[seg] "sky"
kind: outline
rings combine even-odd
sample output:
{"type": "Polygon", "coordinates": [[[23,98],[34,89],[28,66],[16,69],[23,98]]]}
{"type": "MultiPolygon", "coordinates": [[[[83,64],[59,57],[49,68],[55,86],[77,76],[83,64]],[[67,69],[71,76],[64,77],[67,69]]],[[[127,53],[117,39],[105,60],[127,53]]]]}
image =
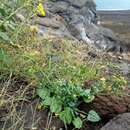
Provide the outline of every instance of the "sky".
{"type": "Polygon", "coordinates": [[[97,9],[102,10],[126,10],[130,9],[130,0],[95,0],[95,1],[97,5],[97,9]]]}

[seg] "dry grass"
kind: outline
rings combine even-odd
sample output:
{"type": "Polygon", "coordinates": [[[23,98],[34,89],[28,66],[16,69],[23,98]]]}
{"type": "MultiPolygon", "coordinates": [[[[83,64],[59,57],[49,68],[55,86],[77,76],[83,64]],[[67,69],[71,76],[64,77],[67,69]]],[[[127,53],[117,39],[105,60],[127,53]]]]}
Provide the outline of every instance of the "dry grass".
{"type": "MultiPolygon", "coordinates": [[[[37,123],[40,117],[38,118],[34,117],[37,115],[36,110],[37,108],[38,110],[38,101],[34,106],[32,102],[35,101],[35,89],[38,83],[38,77],[34,74],[38,72],[39,71],[44,71],[48,64],[48,56],[54,55],[59,56],[64,59],[64,62],[71,65],[76,65],[77,67],[82,64],[87,64],[85,63],[92,65],[91,69],[97,64],[95,59],[92,60],[91,56],[87,55],[90,50],[85,44],[80,43],[76,43],[72,41],[63,40],[59,39],[48,39],[50,40],[40,38],[36,39],[34,35],[34,33],[31,37],[30,34],[28,34],[30,37],[26,37],[25,42],[22,41],[22,43],[10,45],[6,44],[0,44],[2,50],[3,49],[7,53],[11,61],[11,63],[3,68],[1,68],[0,81],[0,129],[3,130],[22,130],[26,127],[27,122],[27,107],[30,103],[32,114],[28,116],[33,116],[34,119],[33,119],[27,123],[32,124],[28,127],[30,128],[35,129],[34,127],[37,123]]],[[[100,60],[98,58],[99,62],[100,64],[100,60]]],[[[54,59],[57,60],[59,59],[54,59]]]]}

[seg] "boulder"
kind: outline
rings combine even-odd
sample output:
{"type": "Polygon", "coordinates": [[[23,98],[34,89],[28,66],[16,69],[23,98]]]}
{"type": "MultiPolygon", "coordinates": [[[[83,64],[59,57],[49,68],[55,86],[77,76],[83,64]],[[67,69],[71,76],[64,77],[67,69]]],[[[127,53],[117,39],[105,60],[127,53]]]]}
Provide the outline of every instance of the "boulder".
{"type": "Polygon", "coordinates": [[[119,115],[113,119],[111,121],[110,119],[110,123],[109,121],[105,126],[100,129],[103,130],[130,130],[130,113],[126,113],[119,115]]]}
{"type": "Polygon", "coordinates": [[[80,108],[84,111],[88,112],[88,111],[92,109],[96,111],[102,118],[103,119],[107,121],[110,119],[111,119],[119,114],[126,113],[126,112],[130,112],[130,99],[129,97],[130,91],[129,87],[125,92],[124,96],[108,95],[100,95],[96,96],[93,102],[89,104],[84,104],[86,103],[81,104],[80,108]]]}
{"type": "Polygon", "coordinates": [[[99,49],[110,51],[116,51],[114,50],[121,51],[125,47],[121,46],[121,42],[119,41],[111,30],[104,28],[99,25],[98,24],[98,17],[96,11],[96,6],[93,0],[53,0],[51,1],[47,0],[45,1],[44,2],[44,7],[46,11],[46,17],[42,17],[40,16],[39,20],[37,22],[39,25],[40,30],[40,34],[44,35],[48,34],[51,35],[55,35],[58,37],[68,37],[71,39],[82,41],[87,44],[91,46],[94,46],[99,49]]]}

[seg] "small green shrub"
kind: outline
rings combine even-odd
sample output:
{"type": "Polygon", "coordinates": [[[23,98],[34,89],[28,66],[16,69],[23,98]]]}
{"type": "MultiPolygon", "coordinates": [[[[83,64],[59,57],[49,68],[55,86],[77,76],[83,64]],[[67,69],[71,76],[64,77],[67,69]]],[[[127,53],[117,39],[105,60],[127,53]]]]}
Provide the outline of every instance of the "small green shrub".
{"type": "MultiPolygon", "coordinates": [[[[62,80],[58,81],[53,82],[53,81],[45,83],[46,82],[41,83],[41,85],[39,89],[37,90],[37,94],[39,95],[42,100],[41,105],[44,107],[49,107],[51,112],[56,114],[60,116],[59,117],[66,125],[72,123],[74,124],[75,128],[81,128],[82,126],[82,117],[78,116],[81,114],[83,115],[84,113],[84,119],[87,115],[87,113],[81,112],[78,108],[79,104],[83,101],[87,103],[89,103],[92,101],[93,101],[95,95],[94,94],[91,89],[87,89],[85,90],[83,89],[79,86],[71,82],[61,81],[62,80]]],[[[93,119],[91,114],[88,114],[88,118],[90,121],[94,121],[95,120],[90,120],[93,119]]],[[[95,118],[96,118],[95,121],[97,121],[101,120],[100,119],[98,115],[99,114],[94,114],[96,115],[95,118]]]]}
{"type": "Polygon", "coordinates": [[[55,68],[56,65],[51,62],[49,62],[49,68],[43,72],[42,73],[43,77],[37,90],[37,94],[41,99],[41,106],[44,108],[49,108],[52,113],[54,113],[59,116],[59,118],[63,121],[65,125],[73,123],[74,127],[78,129],[82,127],[83,122],[86,118],[90,121],[95,122],[99,121],[100,119],[99,115],[93,110],[92,110],[88,113],[86,113],[82,111],[80,111],[79,106],[81,102],[87,103],[91,103],[94,100],[95,96],[101,94],[101,93],[106,94],[110,94],[114,93],[115,94],[119,94],[119,91],[123,90],[122,88],[126,83],[125,79],[120,76],[116,76],[108,77],[107,79],[103,78],[100,78],[99,73],[95,73],[98,71],[87,71],[92,69],[89,65],[83,64],[79,66],[64,66],[62,62],[62,64],[58,64],[58,67],[55,68]],[[84,86],[82,85],[86,78],[88,81],[94,79],[92,84],[89,85],[88,88],[84,88],[84,86]],[[66,76],[70,78],[67,79],[66,76]],[[93,78],[97,77],[97,79],[93,78]]]}

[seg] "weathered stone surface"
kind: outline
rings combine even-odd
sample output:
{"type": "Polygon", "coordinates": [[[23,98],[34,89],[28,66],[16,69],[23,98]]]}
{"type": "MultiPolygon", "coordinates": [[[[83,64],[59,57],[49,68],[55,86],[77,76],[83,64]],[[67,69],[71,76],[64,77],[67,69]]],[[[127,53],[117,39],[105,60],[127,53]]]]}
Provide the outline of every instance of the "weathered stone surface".
{"type": "Polygon", "coordinates": [[[103,130],[130,130],[130,113],[124,113],[126,114],[119,115],[113,119],[102,128],[100,129],[103,130]]]}
{"type": "Polygon", "coordinates": [[[114,117],[119,114],[125,113],[126,112],[130,112],[130,97],[128,96],[130,93],[130,89],[127,89],[124,96],[119,97],[119,96],[110,95],[106,95],[96,96],[96,97],[93,102],[89,104],[84,104],[84,102],[81,106],[82,109],[87,112],[88,111],[92,109],[98,112],[102,118],[108,120],[114,117]]]}
{"type": "Polygon", "coordinates": [[[97,24],[97,19],[98,17],[96,12],[96,8],[95,4],[93,0],[54,0],[50,1],[46,0],[45,2],[44,0],[44,5],[47,14],[46,17],[40,17],[39,22],[38,22],[40,25],[40,33],[44,35],[45,33],[56,35],[60,37],[64,37],[66,36],[72,39],[76,39],[80,41],[83,41],[88,44],[94,46],[98,47],[97,48],[109,51],[109,50],[114,51],[121,51],[122,47],[119,41],[111,30],[104,28],[97,24]],[[60,17],[60,19],[58,18],[56,17],[60,17]]]}
{"type": "Polygon", "coordinates": [[[81,7],[85,5],[88,0],[67,0],[71,3],[72,3],[73,6],[81,7]]]}

